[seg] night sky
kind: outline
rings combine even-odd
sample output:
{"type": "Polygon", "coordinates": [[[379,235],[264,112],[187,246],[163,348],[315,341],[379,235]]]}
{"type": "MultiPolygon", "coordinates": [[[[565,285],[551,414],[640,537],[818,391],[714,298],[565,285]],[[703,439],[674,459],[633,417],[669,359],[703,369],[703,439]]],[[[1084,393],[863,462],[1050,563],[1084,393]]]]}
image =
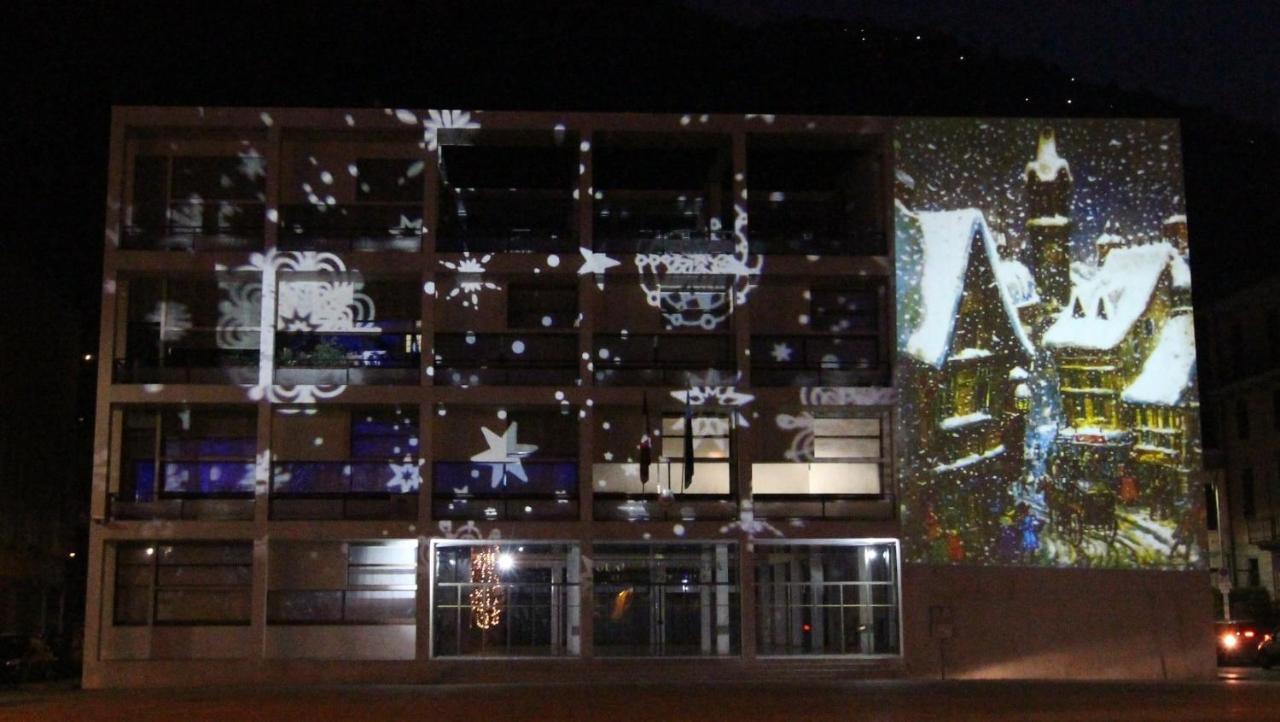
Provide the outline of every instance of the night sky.
{"type": "Polygon", "coordinates": [[[1095,239],[1105,231],[1141,242],[1159,240],[1162,221],[1171,215],[1186,213],[1177,127],[1169,122],[1136,120],[1112,121],[1099,120],[1056,122],[1051,119],[974,122],[963,120],[940,123],[907,123],[899,126],[894,140],[899,144],[898,168],[915,179],[914,210],[949,210],[976,207],[1013,241],[1026,240],[1025,165],[1034,158],[1040,128],[1054,129],[1058,155],[1068,162],[1073,178],[1071,239],[1074,260],[1089,261],[1095,239]]]}
{"type": "MultiPolygon", "coordinates": [[[[1277,113],[1280,25],[1275,2],[1011,3],[982,0],[927,18],[924,3],[803,3],[816,16],[802,16],[785,0],[738,4],[705,0],[616,3],[359,3],[299,5],[294,12],[265,11],[262,3],[6,3],[0,14],[10,58],[5,132],[3,264],[6,288],[21,274],[40,305],[69,306],[76,316],[76,353],[95,352],[110,107],[114,104],[381,106],[456,108],[952,115],[1169,117],[1182,120],[1197,302],[1224,293],[1280,264],[1280,248],[1269,240],[1280,226],[1275,169],[1280,166],[1277,113]]],[[[11,410],[38,401],[38,389],[66,381],[47,365],[48,378],[8,375],[2,405],[11,410]]],[[[20,331],[44,319],[10,312],[4,322],[20,331]]]]}

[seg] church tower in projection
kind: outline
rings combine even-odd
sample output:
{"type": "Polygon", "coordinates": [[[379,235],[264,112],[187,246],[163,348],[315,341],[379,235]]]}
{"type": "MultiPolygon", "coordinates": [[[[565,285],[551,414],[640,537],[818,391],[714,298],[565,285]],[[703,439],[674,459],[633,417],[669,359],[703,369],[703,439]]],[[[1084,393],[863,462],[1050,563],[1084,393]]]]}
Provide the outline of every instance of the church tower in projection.
{"type": "Polygon", "coordinates": [[[1026,259],[1036,280],[1040,295],[1051,314],[1065,305],[1070,295],[1070,267],[1069,238],[1071,229],[1070,210],[1073,181],[1069,164],[1057,154],[1054,132],[1050,127],[1041,131],[1038,141],[1036,157],[1026,165],[1025,176],[1028,207],[1026,259]]]}

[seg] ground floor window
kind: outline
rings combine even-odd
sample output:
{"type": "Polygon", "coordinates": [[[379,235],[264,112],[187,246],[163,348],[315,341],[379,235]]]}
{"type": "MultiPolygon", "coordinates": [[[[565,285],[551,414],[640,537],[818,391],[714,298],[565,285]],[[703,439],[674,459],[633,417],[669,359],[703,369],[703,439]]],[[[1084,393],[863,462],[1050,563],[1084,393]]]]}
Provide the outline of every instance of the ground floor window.
{"type": "Polygon", "coordinates": [[[839,543],[811,544],[756,542],[755,551],[757,646],[760,655],[895,655],[900,653],[900,608],[896,541],[854,541],[839,543]]]}
{"type": "Polygon", "coordinates": [[[417,540],[395,540],[372,542],[273,542],[270,549],[267,615],[269,624],[414,624],[416,599],[417,540]]]}
{"type": "Polygon", "coordinates": [[[723,542],[699,544],[599,544],[594,547],[593,635],[596,656],[717,656],[737,654],[739,646],[739,619],[738,554],[736,544],[723,542]]]}
{"type": "Polygon", "coordinates": [[[174,625],[249,625],[252,573],[252,543],[239,543],[135,543],[118,545],[116,552],[116,578],[114,620],[117,625],[169,624],[174,625]]]}
{"type": "Polygon", "coordinates": [[[433,622],[433,652],[435,656],[526,656],[573,655],[580,653],[579,623],[581,558],[577,545],[568,544],[479,541],[459,543],[436,543],[434,558],[433,622]]]}

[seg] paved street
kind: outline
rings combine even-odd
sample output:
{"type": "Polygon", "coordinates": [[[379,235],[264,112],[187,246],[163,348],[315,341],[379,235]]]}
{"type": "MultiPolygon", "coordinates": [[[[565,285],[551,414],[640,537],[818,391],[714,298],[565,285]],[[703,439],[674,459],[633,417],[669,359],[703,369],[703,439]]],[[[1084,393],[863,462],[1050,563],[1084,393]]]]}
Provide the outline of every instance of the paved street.
{"type": "Polygon", "coordinates": [[[1116,720],[1201,720],[1212,721],[1280,719],[1280,684],[1252,679],[1178,683],[934,682],[877,681],[802,685],[606,685],[594,686],[472,685],[170,690],[80,691],[62,687],[0,691],[0,720],[126,720],[136,722],[177,719],[183,722],[273,720],[378,720],[602,720],[613,722],[668,720],[874,720],[884,722],[907,720],[1116,720]]]}

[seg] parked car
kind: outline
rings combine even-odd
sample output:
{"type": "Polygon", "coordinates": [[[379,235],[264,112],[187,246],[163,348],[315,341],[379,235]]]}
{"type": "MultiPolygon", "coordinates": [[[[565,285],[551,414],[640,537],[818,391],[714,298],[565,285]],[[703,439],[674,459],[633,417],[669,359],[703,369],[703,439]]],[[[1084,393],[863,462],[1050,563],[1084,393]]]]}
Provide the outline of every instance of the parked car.
{"type": "Polygon", "coordinates": [[[1262,640],[1257,647],[1256,659],[1258,664],[1262,667],[1268,669],[1277,664],[1280,664],[1280,643],[1277,639],[1280,635],[1280,626],[1277,626],[1268,633],[1265,633],[1262,640]]]}
{"type": "Polygon", "coordinates": [[[1235,620],[1216,623],[1217,654],[1218,664],[1228,666],[1247,666],[1256,663],[1258,645],[1262,640],[1262,632],[1255,622],[1235,620]]]}
{"type": "Polygon", "coordinates": [[[0,634],[0,681],[14,683],[40,679],[49,679],[54,675],[56,668],[56,658],[40,638],[16,634],[0,634]]]}

